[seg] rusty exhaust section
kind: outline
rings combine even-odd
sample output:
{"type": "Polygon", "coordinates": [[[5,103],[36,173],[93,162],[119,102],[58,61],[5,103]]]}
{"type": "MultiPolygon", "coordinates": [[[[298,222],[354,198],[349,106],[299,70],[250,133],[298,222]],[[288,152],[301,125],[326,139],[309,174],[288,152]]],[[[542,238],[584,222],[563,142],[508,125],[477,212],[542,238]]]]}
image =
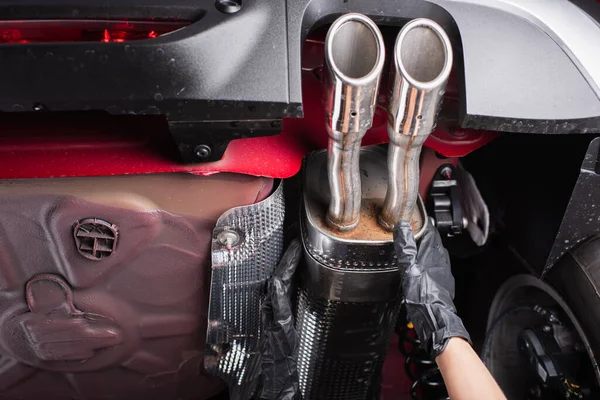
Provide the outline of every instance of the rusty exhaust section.
{"type": "Polygon", "coordinates": [[[445,91],[453,60],[452,48],[447,34],[437,23],[427,19],[416,19],[404,26],[397,38],[394,50],[393,84],[388,114],[388,132],[390,140],[388,151],[388,188],[382,211],[379,217],[379,222],[385,229],[392,230],[396,222],[403,221],[410,221],[417,203],[419,180],[419,157],[423,143],[435,127],[445,91]]]}
{"type": "Polygon", "coordinates": [[[327,168],[331,195],[327,217],[327,224],[338,231],[348,231],[354,229],[359,222],[361,202],[361,188],[359,168],[359,158],[361,141],[367,131],[372,125],[381,73],[384,65],[385,51],[382,35],[372,20],[362,14],[350,13],[337,19],[328,31],[325,43],[326,72],[325,77],[325,101],[327,130],[329,135],[327,168]]]}

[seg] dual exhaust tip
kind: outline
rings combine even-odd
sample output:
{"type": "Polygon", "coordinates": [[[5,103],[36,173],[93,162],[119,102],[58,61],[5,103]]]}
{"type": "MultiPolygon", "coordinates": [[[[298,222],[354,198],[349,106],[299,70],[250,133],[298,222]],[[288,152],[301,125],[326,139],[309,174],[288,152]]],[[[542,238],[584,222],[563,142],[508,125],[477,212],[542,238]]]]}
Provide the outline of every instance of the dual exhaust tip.
{"type": "MultiPolygon", "coordinates": [[[[359,160],[361,142],[368,129],[372,126],[381,76],[385,60],[385,45],[380,31],[373,21],[362,14],[350,13],[338,18],[329,29],[325,42],[326,73],[325,78],[325,118],[329,137],[328,150],[328,174],[331,196],[327,217],[328,224],[336,231],[349,231],[356,227],[360,219],[361,191],[359,160]]],[[[388,109],[388,132],[390,141],[388,153],[388,189],[379,220],[381,226],[389,230],[399,221],[410,221],[416,205],[418,195],[419,157],[423,143],[435,126],[453,61],[452,49],[448,36],[439,25],[429,19],[416,19],[405,25],[399,33],[394,48],[391,76],[391,91],[388,109]]]]}

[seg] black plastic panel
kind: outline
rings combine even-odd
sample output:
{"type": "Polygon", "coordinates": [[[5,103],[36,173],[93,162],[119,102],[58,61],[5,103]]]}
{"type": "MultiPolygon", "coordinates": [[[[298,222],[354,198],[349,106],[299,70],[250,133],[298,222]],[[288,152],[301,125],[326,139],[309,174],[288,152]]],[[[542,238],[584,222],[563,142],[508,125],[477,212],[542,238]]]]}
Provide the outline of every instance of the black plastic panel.
{"type": "MultiPolygon", "coordinates": [[[[203,135],[207,128],[204,124],[219,121],[269,120],[302,116],[301,63],[302,43],[310,31],[347,12],[360,12],[368,15],[381,25],[401,26],[408,18],[429,17],[448,29],[455,49],[462,104],[462,123],[470,127],[495,130],[540,133],[600,132],[600,101],[576,65],[570,61],[567,53],[532,21],[501,8],[460,1],[436,0],[302,0],[274,1],[244,0],[240,12],[229,14],[217,10],[214,0],[89,0],[0,0],[0,18],[7,20],[63,18],[189,20],[195,22],[187,28],[152,40],[123,43],[92,43],[0,45],[0,111],[27,111],[41,105],[48,110],[103,110],[113,114],[163,114],[171,124],[193,123],[183,137],[203,135]],[[532,58],[542,60],[532,64],[532,58]]],[[[251,130],[249,126],[240,136],[271,134],[273,130],[251,130]]],[[[223,142],[232,139],[223,131],[223,142]]]]}
{"type": "Polygon", "coordinates": [[[590,144],[581,166],[580,174],[578,178],[554,241],[551,252],[548,256],[543,273],[547,273],[564,254],[586,239],[600,232],[600,193],[598,189],[600,181],[599,167],[600,155],[600,138],[596,138],[590,144]]]}

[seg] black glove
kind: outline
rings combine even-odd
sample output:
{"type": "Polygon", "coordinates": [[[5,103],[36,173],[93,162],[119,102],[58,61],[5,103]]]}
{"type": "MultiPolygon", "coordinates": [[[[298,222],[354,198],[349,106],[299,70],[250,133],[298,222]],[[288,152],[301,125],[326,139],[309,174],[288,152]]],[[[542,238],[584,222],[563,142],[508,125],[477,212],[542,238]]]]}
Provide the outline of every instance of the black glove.
{"type": "Polygon", "coordinates": [[[302,256],[302,246],[299,240],[295,239],[291,243],[286,251],[268,283],[267,295],[262,308],[263,314],[262,318],[263,334],[261,339],[262,367],[262,385],[258,398],[262,400],[294,400],[300,398],[299,379],[297,365],[297,356],[299,341],[294,325],[290,288],[292,284],[293,276],[302,256]]]}
{"type": "Polygon", "coordinates": [[[470,337],[456,311],[453,301],[454,293],[454,279],[451,272],[450,263],[447,251],[443,246],[437,229],[429,223],[417,249],[411,225],[405,222],[401,222],[395,225],[394,234],[394,243],[402,275],[402,287],[408,319],[414,325],[417,335],[424,347],[434,360],[444,350],[451,337],[461,337],[470,342],[470,337]]]}

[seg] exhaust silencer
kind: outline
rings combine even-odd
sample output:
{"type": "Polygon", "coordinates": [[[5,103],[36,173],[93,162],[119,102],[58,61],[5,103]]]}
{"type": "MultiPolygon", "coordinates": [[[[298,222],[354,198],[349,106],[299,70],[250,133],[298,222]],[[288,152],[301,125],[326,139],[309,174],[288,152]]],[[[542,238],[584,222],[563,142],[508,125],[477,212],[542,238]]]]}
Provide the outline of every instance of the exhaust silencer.
{"type": "MultiPolygon", "coordinates": [[[[400,308],[400,274],[395,253],[392,233],[382,228],[378,222],[378,214],[385,198],[387,173],[386,152],[383,148],[370,146],[360,149],[362,206],[359,225],[353,231],[340,233],[324,224],[330,198],[326,171],[327,155],[324,151],[312,154],[306,162],[301,226],[304,249],[304,264],[298,269],[300,276],[296,301],[296,325],[299,337],[298,366],[300,388],[303,398],[313,400],[373,400],[378,389],[382,367],[400,308]]],[[[424,205],[421,201],[412,222],[417,238],[421,236],[427,222],[424,205]]]]}
{"type": "Polygon", "coordinates": [[[380,78],[385,58],[385,50],[382,35],[372,20],[361,14],[351,13],[338,18],[329,29],[325,43],[326,72],[325,77],[325,99],[326,123],[329,136],[328,149],[328,173],[331,196],[326,222],[332,227],[340,231],[349,231],[358,225],[361,198],[360,187],[359,156],[361,142],[366,132],[372,125],[380,78]]]}
{"type": "Polygon", "coordinates": [[[395,223],[402,221],[410,221],[417,203],[419,180],[419,158],[423,144],[435,127],[453,61],[453,54],[448,36],[438,24],[428,19],[416,19],[405,25],[397,37],[394,52],[393,84],[388,114],[388,132],[390,141],[388,149],[388,188],[380,219],[381,226],[391,231],[395,223]]]}
{"type": "Polygon", "coordinates": [[[400,272],[391,232],[388,228],[401,216],[409,220],[418,240],[426,228],[427,218],[423,203],[418,196],[418,153],[425,138],[433,128],[452,59],[449,44],[442,31],[429,28],[430,21],[416,20],[403,29],[396,47],[399,73],[396,78],[390,120],[392,141],[389,160],[381,147],[360,147],[362,136],[371,125],[384,53],[382,37],[375,24],[365,16],[350,13],[335,21],[327,35],[325,47],[327,65],[326,86],[326,119],[329,136],[329,151],[314,153],[306,160],[301,228],[305,264],[301,267],[296,303],[296,325],[299,336],[298,368],[300,389],[304,398],[312,400],[370,400],[376,397],[382,367],[400,308],[400,272]],[[410,190],[411,200],[401,195],[391,196],[402,190],[410,190]]]}

